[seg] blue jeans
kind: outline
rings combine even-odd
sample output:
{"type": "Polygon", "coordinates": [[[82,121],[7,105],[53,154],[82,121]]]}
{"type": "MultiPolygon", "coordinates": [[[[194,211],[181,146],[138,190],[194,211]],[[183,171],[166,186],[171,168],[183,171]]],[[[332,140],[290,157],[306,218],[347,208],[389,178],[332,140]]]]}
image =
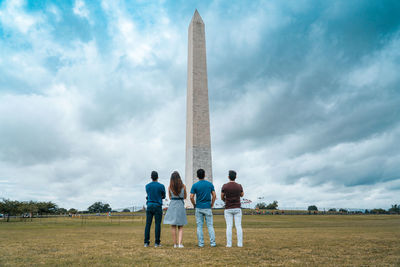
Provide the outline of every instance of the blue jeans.
{"type": "Polygon", "coordinates": [[[204,244],[203,227],[204,219],[205,219],[210,239],[210,243],[211,247],[216,246],[215,238],[215,234],[213,226],[213,219],[212,210],[210,209],[204,209],[196,208],[195,210],[195,214],[197,226],[197,231],[198,245],[203,248],[204,244]]]}
{"type": "Polygon", "coordinates": [[[150,241],[150,230],[153,218],[154,216],[155,222],[155,244],[160,244],[161,227],[162,213],[162,207],[160,206],[148,206],[146,210],[146,221],[145,232],[144,243],[149,245],[150,241]]]}

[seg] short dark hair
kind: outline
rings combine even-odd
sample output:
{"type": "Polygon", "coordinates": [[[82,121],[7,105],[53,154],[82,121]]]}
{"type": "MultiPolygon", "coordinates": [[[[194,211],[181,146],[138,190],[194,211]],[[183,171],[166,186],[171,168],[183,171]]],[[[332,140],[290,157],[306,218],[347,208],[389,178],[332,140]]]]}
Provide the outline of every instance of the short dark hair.
{"type": "Polygon", "coordinates": [[[205,173],[204,169],[198,169],[197,172],[197,177],[200,179],[204,179],[205,175],[205,173]]]}
{"type": "Polygon", "coordinates": [[[233,170],[229,170],[229,176],[228,176],[230,180],[234,181],[236,179],[236,175],[237,175],[235,171],[233,170]]]}
{"type": "Polygon", "coordinates": [[[156,171],[152,171],[151,174],[151,179],[154,181],[158,179],[158,173],[156,171]]]}

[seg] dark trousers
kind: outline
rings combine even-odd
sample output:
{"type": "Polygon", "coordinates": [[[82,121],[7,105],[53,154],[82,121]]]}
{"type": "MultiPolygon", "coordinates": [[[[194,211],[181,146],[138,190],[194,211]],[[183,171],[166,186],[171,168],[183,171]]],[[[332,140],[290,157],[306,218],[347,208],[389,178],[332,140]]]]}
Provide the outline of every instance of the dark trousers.
{"type": "Polygon", "coordinates": [[[160,244],[161,225],[162,215],[162,210],[161,206],[148,206],[146,210],[146,223],[145,232],[144,243],[150,244],[150,230],[153,218],[154,216],[155,220],[155,244],[160,244]]]}

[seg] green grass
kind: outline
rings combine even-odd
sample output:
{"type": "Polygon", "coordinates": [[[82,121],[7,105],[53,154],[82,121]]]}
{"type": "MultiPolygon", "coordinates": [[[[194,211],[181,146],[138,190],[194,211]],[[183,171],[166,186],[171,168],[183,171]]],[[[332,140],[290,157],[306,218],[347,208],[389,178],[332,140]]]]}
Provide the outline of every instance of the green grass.
{"type": "MultiPolygon", "coordinates": [[[[189,224],[184,231],[184,249],[173,249],[169,226],[163,225],[162,232],[162,248],[143,248],[144,218],[139,216],[108,219],[104,217],[94,217],[84,220],[77,218],[52,218],[22,222],[0,222],[0,266],[133,266],[178,266],[183,265],[190,266],[204,265],[215,266],[219,265],[248,266],[344,266],[400,266],[400,216],[393,215],[301,216],[251,215],[243,217],[244,241],[244,248],[225,248],[225,224],[223,216],[215,215],[214,220],[217,243],[217,248],[206,247],[197,249],[196,230],[193,216],[188,216],[189,224]]],[[[154,233],[152,228],[151,238],[153,245],[154,233]]],[[[206,241],[208,236],[205,228],[206,241]]],[[[236,235],[234,230],[234,245],[236,235]]]]}

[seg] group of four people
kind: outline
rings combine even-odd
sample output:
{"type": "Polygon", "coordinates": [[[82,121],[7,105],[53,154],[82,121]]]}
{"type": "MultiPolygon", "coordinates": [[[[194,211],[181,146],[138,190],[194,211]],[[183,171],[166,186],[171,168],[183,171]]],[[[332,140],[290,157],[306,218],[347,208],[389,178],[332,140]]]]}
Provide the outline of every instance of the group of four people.
{"type": "MultiPolygon", "coordinates": [[[[195,215],[197,227],[197,231],[198,247],[204,247],[203,225],[205,220],[209,235],[211,248],[216,246],[215,233],[213,226],[213,216],[212,211],[216,198],[216,194],[213,184],[205,179],[205,170],[199,169],[197,173],[198,182],[193,185],[190,191],[190,200],[195,210],[195,215]]],[[[171,175],[168,191],[170,202],[164,220],[164,224],[171,224],[172,239],[174,244],[174,248],[183,248],[183,226],[187,224],[186,210],[184,201],[187,197],[187,191],[178,172],[174,171],[171,175]]],[[[241,223],[242,214],[240,198],[244,195],[243,189],[241,185],[235,182],[236,178],[236,171],[230,170],[228,176],[229,182],[223,185],[221,192],[221,198],[225,203],[225,207],[224,214],[226,222],[226,247],[232,247],[232,235],[233,219],[235,222],[235,227],[237,231],[237,247],[243,247],[243,237],[241,223]]],[[[166,198],[165,186],[158,182],[158,173],[154,170],[151,174],[152,182],[146,185],[147,200],[146,219],[144,246],[147,247],[150,245],[150,230],[153,218],[155,219],[155,247],[161,246],[160,242],[162,213],[162,199],[166,198]]]]}

